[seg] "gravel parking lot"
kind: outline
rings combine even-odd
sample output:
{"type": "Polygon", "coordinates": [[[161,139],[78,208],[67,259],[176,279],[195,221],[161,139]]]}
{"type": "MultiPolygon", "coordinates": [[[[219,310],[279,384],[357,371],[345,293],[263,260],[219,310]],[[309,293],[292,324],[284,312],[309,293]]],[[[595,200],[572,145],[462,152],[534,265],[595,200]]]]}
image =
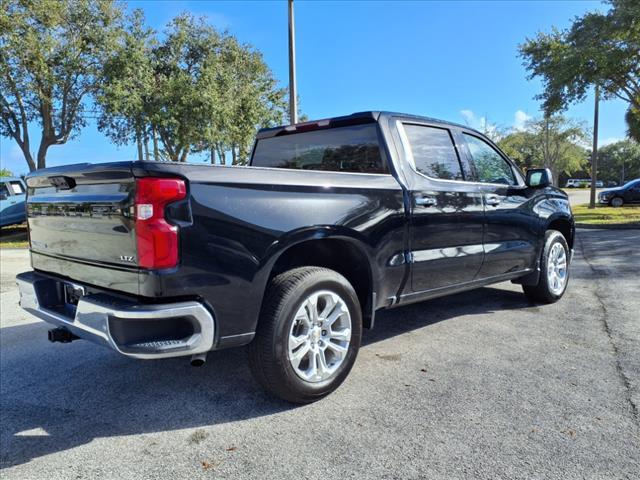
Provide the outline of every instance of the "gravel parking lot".
{"type": "Polygon", "coordinates": [[[569,292],[560,303],[548,306],[528,305],[518,286],[508,283],[378,314],[375,330],[365,333],[364,345],[350,377],[337,392],[319,403],[298,408],[265,396],[251,379],[242,349],[211,353],[204,368],[192,368],[187,359],[144,362],[127,359],[88,343],[50,344],[46,339],[47,326],[19,310],[13,275],[30,267],[26,251],[2,250],[0,365],[1,478],[5,479],[118,478],[258,478],[262,479],[315,478],[546,478],[640,478],[640,231],[579,230],[569,292]]]}

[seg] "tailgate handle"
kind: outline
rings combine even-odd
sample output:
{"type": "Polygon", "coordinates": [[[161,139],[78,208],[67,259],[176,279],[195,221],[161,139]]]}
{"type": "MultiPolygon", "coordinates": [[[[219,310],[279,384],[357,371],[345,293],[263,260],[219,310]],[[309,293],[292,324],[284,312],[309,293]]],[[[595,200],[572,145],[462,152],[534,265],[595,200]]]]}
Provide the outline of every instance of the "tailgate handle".
{"type": "Polygon", "coordinates": [[[77,185],[75,181],[72,177],[64,176],[53,176],[48,178],[51,184],[58,189],[63,190],[68,190],[73,188],[77,185]]]}

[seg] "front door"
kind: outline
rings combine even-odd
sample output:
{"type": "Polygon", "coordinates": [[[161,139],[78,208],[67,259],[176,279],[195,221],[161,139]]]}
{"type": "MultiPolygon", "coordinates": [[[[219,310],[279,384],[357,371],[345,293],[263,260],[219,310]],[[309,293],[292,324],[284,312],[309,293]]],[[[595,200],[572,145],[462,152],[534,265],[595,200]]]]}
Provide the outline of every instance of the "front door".
{"type": "Polygon", "coordinates": [[[629,187],[625,193],[624,197],[626,203],[636,203],[640,202],[640,181],[637,181],[629,187]]]}
{"type": "Polygon", "coordinates": [[[467,164],[460,155],[454,139],[459,137],[455,127],[447,128],[442,125],[403,122],[399,127],[406,158],[412,169],[409,181],[410,185],[411,217],[410,230],[411,290],[416,293],[447,287],[472,281],[481,267],[483,256],[482,238],[483,234],[483,214],[482,195],[477,185],[466,181],[469,172],[467,164]]]}
{"type": "Polygon", "coordinates": [[[19,180],[13,180],[0,183],[0,212],[2,225],[7,225],[21,222],[25,220],[25,205],[26,193],[23,182],[19,180]]]}
{"type": "Polygon", "coordinates": [[[466,145],[465,153],[469,155],[474,167],[476,178],[481,189],[485,212],[484,249],[484,262],[477,278],[488,278],[512,273],[532,267],[536,262],[539,222],[539,218],[533,211],[533,197],[540,191],[526,188],[523,180],[507,159],[492,145],[472,132],[464,132],[462,136],[466,145]]]}

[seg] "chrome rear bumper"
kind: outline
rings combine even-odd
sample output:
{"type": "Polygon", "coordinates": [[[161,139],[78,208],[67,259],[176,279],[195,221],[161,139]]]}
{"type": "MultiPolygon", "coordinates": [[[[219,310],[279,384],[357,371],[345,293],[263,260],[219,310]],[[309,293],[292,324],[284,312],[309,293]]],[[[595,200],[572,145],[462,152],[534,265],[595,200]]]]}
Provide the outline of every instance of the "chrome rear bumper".
{"type": "Polygon", "coordinates": [[[79,337],[113,349],[126,356],[141,359],[151,359],[193,355],[207,352],[213,348],[215,336],[215,324],[213,316],[201,303],[195,301],[161,304],[143,304],[104,293],[94,293],[82,295],[75,306],[65,303],[65,282],[36,272],[25,272],[16,277],[20,293],[20,307],[48,323],[64,328],[79,337]]]}

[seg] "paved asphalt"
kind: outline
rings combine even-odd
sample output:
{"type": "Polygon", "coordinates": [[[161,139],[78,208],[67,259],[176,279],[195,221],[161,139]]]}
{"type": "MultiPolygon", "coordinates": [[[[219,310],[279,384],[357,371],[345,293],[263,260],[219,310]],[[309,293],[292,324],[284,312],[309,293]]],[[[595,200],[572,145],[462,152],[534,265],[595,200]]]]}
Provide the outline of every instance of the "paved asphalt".
{"type": "Polygon", "coordinates": [[[1,479],[259,478],[264,479],[366,478],[377,479],[451,478],[632,479],[640,478],[640,230],[612,231],[579,231],[569,291],[559,303],[548,306],[530,306],[515,285],[509,283],[381,313],[373,332],[365,332],[364,345],[350,377],[336,393],[316,404],[296,408],[265,396],[251,379],[242,349],[214,352],[204,368],[192,368],[186,359],[142,362],[127,359],[85,342],[52,345],[46,341],[47,326],[19,311],[12,275],[28,268],[27,256],[21,251],[2,251],[2,304],[0,347],[1,479]]]}
{"type": "MultiPolygon", "coordinates": [[[[590,201],[590,189],[584,189],[573,188],[569,189],[563,189],[568,194],[570,203],[572,206],[584,204],[588,204],[590,201]]],[[[596,203],[597,201],[597,194],[603,189],[596,189],[596,203]]]]}

